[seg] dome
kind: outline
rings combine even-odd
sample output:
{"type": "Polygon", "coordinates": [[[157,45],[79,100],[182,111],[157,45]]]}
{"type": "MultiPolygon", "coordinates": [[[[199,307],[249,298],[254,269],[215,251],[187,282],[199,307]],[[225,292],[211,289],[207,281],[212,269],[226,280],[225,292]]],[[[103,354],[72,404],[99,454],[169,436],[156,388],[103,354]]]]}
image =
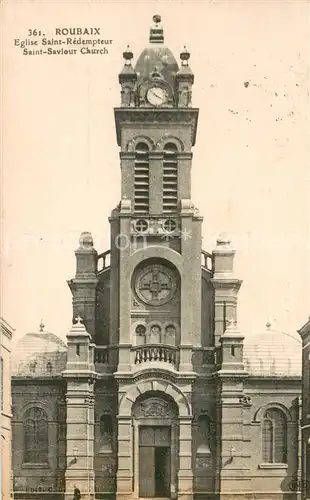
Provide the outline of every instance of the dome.
{"type": "Polygon", "coordinates": [[[38,377],[47,376],[51,377],[59,375],[66,368],[67,352],[67,346],[59,337],[52,333],[43,331],[43,325],[40,325],[40,332],[28,333],[22,337],[13,350],[12,355],[12,375],[17,376],[38,377]]]}
{"type": "Polygon", "coordinates": [[[137,61],[135,68],[135,72],[137,73],[138,81],[137,79],[138,85],[143,81],[149,78],[153,71],[155,71],[160,74],[163,79],[169,83],[172,89],[174,89],[175,77],[179,69],[177,62],[169,48],[162,45],[157,45],[153,44],[153,45],[143,50],[137,61]]]}
{"type": "Polygon", "coordinates": [[[244,363],[245,369],[251,376],[265,376],[288,377],[301,377],[302,371],[302,345],[298,337],[282,332],[267,328],[265,331],[258,335],[250,335],[244,339],[244,363]]]}

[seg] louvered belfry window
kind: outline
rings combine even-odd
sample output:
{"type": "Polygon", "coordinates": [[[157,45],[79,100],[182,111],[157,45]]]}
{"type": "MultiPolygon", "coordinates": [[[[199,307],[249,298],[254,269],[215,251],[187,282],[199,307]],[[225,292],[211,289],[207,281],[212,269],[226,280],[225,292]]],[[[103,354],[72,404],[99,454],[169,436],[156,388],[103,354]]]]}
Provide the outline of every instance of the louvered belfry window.
{"type": "Polygon", "coordinates": [[[178,182],[177,159],[177,147],[172,143],[167,143],[164,148],[163,161],[163,213],[174,213],[177,211],[178,193],[178,182]]]}
{"type": "Polygon", "coordinates": [[[149,149],[146,143],[140,143],[136,145],[135,153],[134,180],[134,206],[135,212],[142,213],[149,213],[149,149]]]}
{"type": "Polygon", "coordinates": [[[287,426],[285,414],[279,409],[273,408],[266,411],[263,418],[262,429],[262,458],[264,463],[287,463],[287,426]]]}

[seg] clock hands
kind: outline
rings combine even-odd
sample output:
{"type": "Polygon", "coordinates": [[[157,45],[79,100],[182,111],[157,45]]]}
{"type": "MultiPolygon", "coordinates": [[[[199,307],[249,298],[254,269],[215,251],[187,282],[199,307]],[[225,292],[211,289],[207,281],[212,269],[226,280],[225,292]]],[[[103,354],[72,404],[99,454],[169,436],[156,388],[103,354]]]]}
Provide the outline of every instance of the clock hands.
{"type": "Polygon", "coordinates": [[[151,89],[151,93],[156,97],[160,99],[164,98],[165,96],[164,94],[160,95],[156,93],[153,89],[151,89]]]}
{"type": "Polygon", "coordinates": [[[156,105],[163,104],[167,99],[167,92],[163,89],[159,87],[154,87],[150,88],[147,95],[148,95],[148,99],[151,104],[156,105]]]}

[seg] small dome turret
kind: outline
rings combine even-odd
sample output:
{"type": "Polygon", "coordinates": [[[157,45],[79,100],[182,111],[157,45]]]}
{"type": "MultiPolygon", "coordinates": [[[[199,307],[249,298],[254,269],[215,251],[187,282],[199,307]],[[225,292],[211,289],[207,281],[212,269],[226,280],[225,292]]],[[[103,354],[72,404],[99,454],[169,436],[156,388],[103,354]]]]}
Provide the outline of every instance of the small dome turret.
{"type": "Polygon", "coordinates": [[[244,361],[245,369],[251,376],[262,376],[291,377],[301,376],[302,346],[300,339],[296,336],[272,329],[272,325],[268,322],[264,331],[258,334],[246,335],[244,341],[244,361]]]}
{"type": "Polygon", "coordinates": [[[38,332],[31,332],[26,334],[18,341],[12,354],[12,376],[33,377],[60,376],[66,365],[67,353],[67,346],[59,337],[52,333],[45,331],[43,322],[41,321],[38,332]]]}

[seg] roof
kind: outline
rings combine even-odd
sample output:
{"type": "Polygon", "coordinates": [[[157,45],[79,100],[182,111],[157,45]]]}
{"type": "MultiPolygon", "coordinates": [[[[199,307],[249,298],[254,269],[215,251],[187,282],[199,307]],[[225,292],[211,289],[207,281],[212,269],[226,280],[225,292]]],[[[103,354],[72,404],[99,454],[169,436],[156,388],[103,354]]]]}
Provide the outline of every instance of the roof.
{"type": "Polygon", "coordinates": [[[51,377],[59,375],[66,368],[67,352],[67,345],[57,336],[51,332],[39,331],[41,332],[28,333],[22,337],[13,350],[12,357],[12,376],[40,377],[45,376],[51,377]]]}
{"type": "Polygon", "coordinates": [[[302,375],[302,345],[300,339],[296,336],[268,328],[258,335],[250,335],[245,337],[244,342],[244,361],[245,369],[250,375],[255,376],[299,377],[302,375]]]}

